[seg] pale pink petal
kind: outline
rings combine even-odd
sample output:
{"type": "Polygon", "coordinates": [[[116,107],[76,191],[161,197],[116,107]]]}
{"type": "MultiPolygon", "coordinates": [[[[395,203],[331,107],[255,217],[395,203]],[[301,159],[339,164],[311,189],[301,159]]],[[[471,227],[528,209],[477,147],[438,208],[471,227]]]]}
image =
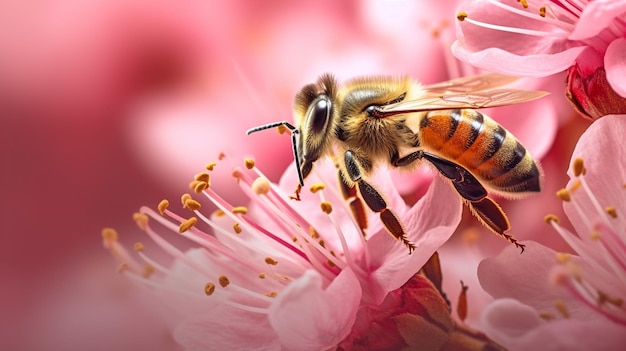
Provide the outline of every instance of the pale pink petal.
{"type": "MultiPolygon", "coordinates": [[[[588,313],[588,309],[575,302],[574,298],[559,290],[550,284],[550,271],[545,267],[551,267],[556,264],[557,260],[555,251],[533,241],[527,241],[525,250],[521,255],[519,250],[511,245],[505,248],[501,254],[496,257],[486,259],[478,266],[478,276],[482,286],[487,292],[496,298],[511,298],[521,301],[539,311],[554,311],[554,301],[561,300],[568,306],[573,308],[569,311],[573,315],[588,313]]],[[[550,228],[546,228],[546,233],[555,234],[550,232],[550,228]]]]}
{"type": "Polygon", "coordinates": [[[468,63],[477,67],[488,71],[519,76],[536,77],[541,77],[557,73],[565,70],[574,64],[575,60],[584,49],[584,46],[574,47],[558,52],[549,54],[539,53],[540,54],[517,55],[505,50],[495,47],[489,48],[479,51],[472,51],[466,48],[462,42],[456,40],[451,48],[454,55],[460,60],[468,63]]]}
{"type": "MultiPolygon", "coordinates": [[[[581,137],[573,153],[573,158],[582,158],[588,171],[584,177],[589,187],[597,198],[602,200],[601,206],[613,206],[618,209],[626,209],[626,198],[622,187],[626,180],[626,168],[623,163],[626,158],[626,148],[621,146],[626,138],[626,115],[609,115],[595,121],[585,132],[581,137]],[[610,155],[605,154],[610,149],[610,155]]],[[[566,202],[563,207],[575,228],[588,228],[570,204],[566,202]]],[[[580,201],[583,213],[591,214],[597,212],[590,201],[580,201]]],[[[567,172],[573,178],[572,169],[567,172]]]]}
{"type": "Polygon", "coordinates": [[[586,4],[582,14],[579,19],[573,32],[570,34],[569,39],[574,40],[583,40],[597,35],[603,30],[609,27],[610,23],[617,17],[622,15],[626,10],[626,2],[610,0],[596,0],[594,1],[590,1],[586,4]]]}
{"type": "Polygon", "coordinates": [[[307,271],[302,277],[292,282],[280,293],[270,308],[269,319],[271,325],[279,336],[284,347],[289,350],[321,350],[328,349],[336,345],[349,334],[354,323],[361,296],[361,291],[359,282],[351,269],[345,269],[323,290],[321,275],[314,271],[307,271]]]}
{"type": "Polygon", "coordinates": [[[614,91],[623,97],[626,97],[626,39],[620,38],[613,41],[608,47],[605,54],[604,61],[607,80],[614,91]]]}
{"type": "Polygon", "coordinates": [[[385,232],[379,232],[368,240],[367,245],[372,257],[370,264],[371,273],[368,279],[370,283],[364,297],[374,303],[380,303],[387,293],[400,287],[424,264],[437,249],[445,243],[452,234],[460,221],[462,209],[460,198],[449,183],[439,177],[435,177],[426,195],[404,214],[403,219],[405,227],[411,229],[407,234],[408,238],[418,247],[410,256],[406,247],[402,245],[385,232]]]}
{"type": "Polygon", "coordinates": [[[215,350],[280,350],[280,342],[278,336],[272,329],[268,320],[267,315],[234,310],[221,305],[203,314],[198,313],[198,317],[183,321],[174,329],[174,339],[188,351],[215,350]]]}
{"type": "Polygon", "coordinates": [[[482,319],[483,323],[483,331],[490,337],[512,351],[517,350],[611,350],[620,349],[626,341],[626,328],[593,317],[580,319],[561,319],[546,321],[539,317],[537,310],[514,299],[499,299],[485,309],[482,319]]]}

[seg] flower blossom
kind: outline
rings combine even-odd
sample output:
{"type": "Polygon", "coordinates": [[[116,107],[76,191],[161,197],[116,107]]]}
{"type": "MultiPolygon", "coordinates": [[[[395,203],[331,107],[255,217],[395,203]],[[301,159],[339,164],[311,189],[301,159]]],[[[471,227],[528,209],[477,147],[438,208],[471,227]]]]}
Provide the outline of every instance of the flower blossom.
{"type": "Polygon", "coordinates": [[[372,180],[386,196],[390,207],[396,211],[407,229],[407,236],[417,247],[410,256],[407,248],[387,234],[377,216],[370,216],[368,229],[363,233],[352,216],[336,185],[336,169],[330,160],[316,162],[315,170],[307,180],[311,191],[302,191],[301,201],[288,200],[288,192],[297,182],[296,174],[289,169],[279,185],[271,184],[249,158],[244,169],[236,168],[233,174],[239,187],[251,200],[247,207],[230,205],[216,191],[221,184],[211,184],[211,175],[230,162],[227,157],[219,163],[206,166],[212,171],[199,173],[190,185],[203,200],[196,200],[186,193],[181,199],[184,208],[193,212],[193,217],[180,215],[169,209],[167,201],[161,202],[156,210],[143,206],[135,216],[137,223],[174,261],[169,267],[138,242],[134,247],[140,260],[128,252],[111,229],[103,230],[104,244],[120,262],[120,272],[162,301],[176,341],[188,349],[282,349],[317,350],[333,348],[340,344],[343,349],[369,348],[376,340],[363,339],[370,328],[379,327],[371,332],[386,337],[384,345],[410,345],[416,342],[428,342],[438,346],[455,339],[450,334],[487,342],[483,335],[460,332],[451,318],[448,306],[429,281],[415,274],[452,234],[460,221],[461,203],[451,186],[437,177],[421,200],[410,208],[404,203],[385,171],[377,172],[372,180]],[[167,238],[174,231],[197,245],[185,251],[180,249],[167,238]],[[430,326],[426,340],[421,340],[410,330],[430,326]],[[395,309],[395,314],[382,316],[375,308],[385,305],[395,309]],[[218,207],[212,215],[207,215],[205,208],[212,206],[218,207]]]}
{"type": "Polygon", "coordinates": [[[516,75],[537,77],[549,75],[568,70],[567,95],[578,111],[593,119],[609,114],[626,113],[626,3],[622,1],[605,0],[589,1],[551,1],[475,0],[461,4],[458,16],[458,39],[451,49],[459,59],[486,70],[516,75]]]}
{"type": "Polygon", "coordinates": [[[626,341],[626,208],[626,170],[619,166],[626,157],[625,148],[616,147],[626,136],[626,121],[623,116],[608,116],[595,122],[582,136],[574,150],[568,186],[556,193],[563,202],[564,210],[576,233],[567,228],[556,216],[550,215],[545,219],[570,246],[574,253],[558,253],[537,243],[529,242],[527,253],[521,257],[508,248],[498,257],[483,261],[479,267],[479,277],[484,288],[497,299],[483,312],[483,328],[488,335],[512,350],[540,349],[597,350],[619,350],[626,341]],[[611,158],[601,157],[607,152],[611,152],[611,158]]]}

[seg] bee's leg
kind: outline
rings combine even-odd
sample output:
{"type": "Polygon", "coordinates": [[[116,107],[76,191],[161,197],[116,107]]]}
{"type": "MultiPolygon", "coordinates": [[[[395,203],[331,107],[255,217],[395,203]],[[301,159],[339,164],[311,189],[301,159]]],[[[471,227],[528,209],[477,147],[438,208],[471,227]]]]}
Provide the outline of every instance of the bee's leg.
{"type": "Polygon", "coordinates": [[[372,211],[379,213],[382,222],[388,232],[396,239],[404,243],[409,249],[409,254],[415,250],[415,245],[406,238],[406,233],[404,228],[395,212],[387,207],[387,203],[379,192],[369,183],[363,179],[363,175],[357,159],[352,151],[349,150],[344,153],[344,160],[347,174],[351,181],[355,182],[358,186],[361,197],[372,211]]]}
{"type": "Polygon", "coordinates": [[[452,162],[428,153],[422,152],[422,157],[426,159],[437,168],[442,175],[451,180],[453,185],[457,191],[465,201],[473,214],[479,219],[481,223],[498,235],[502,236],[517,247],[523,252],[525,245],[521,244],[510,234],[505,234],[510,228],[510,224],[508,218],[505,213],[499,205],[489,197],[486,189],[482,185],[471,173],[461,166],[452,162]]]}
{"type": "Polygon", "coordinates": [[[351,211],[355,219],[361,230],[368,228],[367,217],[363,202],[357,195],[357,191],[355,187],[348,184],[344,179],[340,170],[338,173],[338,180],[341,191],[343,197],[348,203],[351,211]]]}

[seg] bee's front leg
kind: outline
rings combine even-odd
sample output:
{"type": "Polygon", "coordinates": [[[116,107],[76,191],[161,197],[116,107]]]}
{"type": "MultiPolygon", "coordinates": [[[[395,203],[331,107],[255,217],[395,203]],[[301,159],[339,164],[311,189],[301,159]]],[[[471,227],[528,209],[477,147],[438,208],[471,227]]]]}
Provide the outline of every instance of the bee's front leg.
{"type": "Polygon", "coordinates": [[[372,211],[379,213],[382,222],[387,231],[396,239],[404,243],[409,249],[409,254],[415,250],[415,245],[406,238],[406,233],[404,228],[395,212],[387,207],[387,204],[383,197],[370,183],[363,179],[363,175],[361,168],[352,150],[347,150],[344,155],[344,160],[347,174],[351,181],[357,184],[362,199],[372,211]]]}

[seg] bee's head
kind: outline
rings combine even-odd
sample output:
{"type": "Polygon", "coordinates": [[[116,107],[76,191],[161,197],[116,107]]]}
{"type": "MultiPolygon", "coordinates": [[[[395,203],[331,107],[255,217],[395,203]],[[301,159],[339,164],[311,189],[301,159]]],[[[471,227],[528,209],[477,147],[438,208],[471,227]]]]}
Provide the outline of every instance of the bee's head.
{"type": "Polygon", "coordinates": [[[304,185],[304,179],[310,174],[314,162],[322,156],[330,145],[329,141],[332,135],[333,104],[335,100],[337,83],[332,75],[326,74],[320,77],[317,83],[304,86],[296,96],[294,104],[294,114],[296,127],[285,121],[276,122],[249,129],[246,134],[272,128],[285,128],[291,132],[292,138],[292,146],[299,178],[300,186],[304,185]]]}

